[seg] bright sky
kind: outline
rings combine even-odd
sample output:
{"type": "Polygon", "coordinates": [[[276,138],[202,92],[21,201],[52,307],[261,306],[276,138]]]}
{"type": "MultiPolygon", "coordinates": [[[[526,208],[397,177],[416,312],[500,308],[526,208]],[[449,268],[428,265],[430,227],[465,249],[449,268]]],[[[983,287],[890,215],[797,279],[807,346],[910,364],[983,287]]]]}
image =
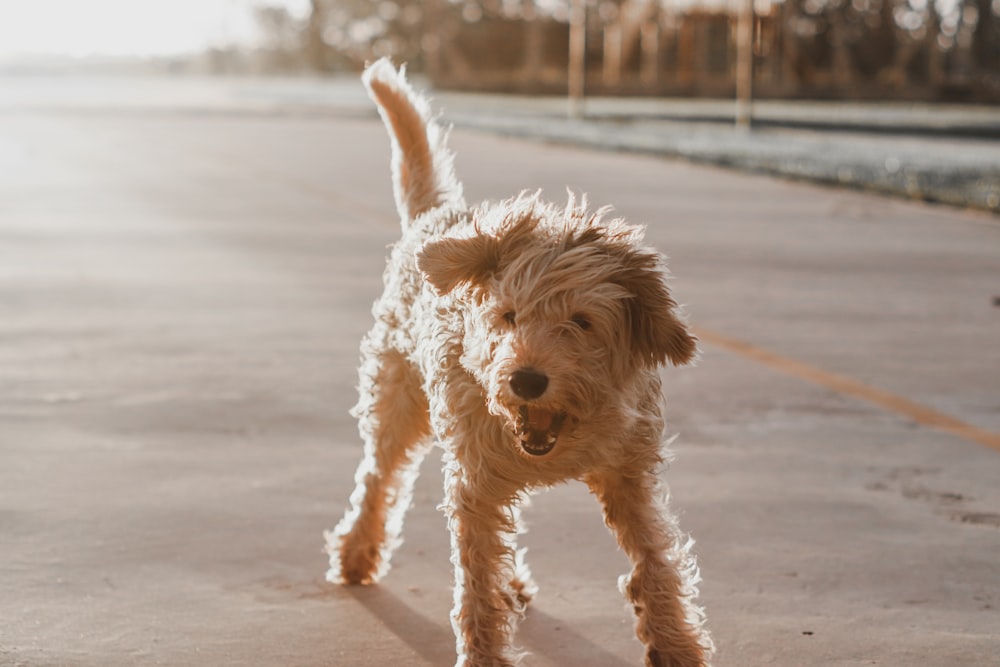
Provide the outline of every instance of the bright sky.
{"type": "MultiPolygon", "coordinates": [[[[236,41],[252,40],[256,34],[252,10],[261,0],[0,0],[0,59],[20,55],[54,54],[78,56],[93,55],[167,55],[202,50],[207,47],[226,45],[236,41]]],[[[269,0],[266,4],[286,6],[298,16],[308,9],[308,0],[269,0]]]]}

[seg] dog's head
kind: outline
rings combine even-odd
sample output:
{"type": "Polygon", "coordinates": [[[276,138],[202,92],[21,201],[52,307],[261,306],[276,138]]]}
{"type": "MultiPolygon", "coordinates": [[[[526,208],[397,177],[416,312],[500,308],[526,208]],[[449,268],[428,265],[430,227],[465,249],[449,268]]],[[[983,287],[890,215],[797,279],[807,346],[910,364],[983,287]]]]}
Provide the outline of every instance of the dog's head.
{"type": "Polygon", "coordinates": [[[607,222],[571,198],[564,211],[540,203],[536,197],[521,197],[494,205],[485,205],[473,212],[472,234],[462,237],[449,237],[427,243],[418,254],[418,265],[427,280],[440,294],[454,294],[465,314],[463,365],[484,388],[490,412],[505,418],[526,456],[542,457],[552,453],[561,440],[572,440],[581,425],[634,409],[623,403],[639,373],[667,363],[683,366],[697,355],[697,344],[669,292],[662,256],[641,243],[641,230],[617,220],[607,222]]]}

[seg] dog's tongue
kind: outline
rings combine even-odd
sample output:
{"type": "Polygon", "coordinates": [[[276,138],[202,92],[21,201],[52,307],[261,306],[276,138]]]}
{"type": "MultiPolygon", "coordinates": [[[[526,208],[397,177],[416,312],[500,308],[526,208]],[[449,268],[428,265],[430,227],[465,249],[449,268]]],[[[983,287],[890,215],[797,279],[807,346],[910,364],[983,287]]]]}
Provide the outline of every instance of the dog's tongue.
{"type": "Polygon", "coordinates": [[[555,445],[565,417],[564,413],[558,413],[534,407],[522,406],[520,410],[520,425],[519,434],[523,447],[527,453],[537,456],[547,454],[555,445]]]}
{"type": "Polygon", "coordinates": [[[526,421],[529,428],[533,431],[541,433],[546,433],[551,429],[555,414],[547,410],[530,407],[525,408],[527,418],[526,421]]]}

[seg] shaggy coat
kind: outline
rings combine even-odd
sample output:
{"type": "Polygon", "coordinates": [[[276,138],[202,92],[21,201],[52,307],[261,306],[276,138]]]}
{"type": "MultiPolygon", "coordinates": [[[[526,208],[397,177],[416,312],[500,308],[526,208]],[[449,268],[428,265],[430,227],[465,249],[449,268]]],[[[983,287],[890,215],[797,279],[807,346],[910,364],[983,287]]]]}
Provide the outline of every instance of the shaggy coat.
{"type": "Polygon", "coordinates": [[[385,574],[399,538],[420,462],[434,443],[443,448],[446,509],[455,571],[453,622],[459,667],[514,666],[520,657],[510,645],[514,624],[537,589],[516,543],[520,507],[530,491],[569,480],[582,480],[603,505],[605,520],[634,567],[620,582],[637,615],[637,635],[647,648],[646,665],[704,667],[713,649],[695,601],[698,572],[689,545],[666,506],[666,491],[658,475],[664,461],[660,365],[690,363],[698,353],[696,343],[668,290],[662,257],[643,243],[641,229],[606,217],[607,210],[588,212],[586,198],[556,208],[533,194],[467,207],[443,133],[430,116],[428,105],[386,59],[371,65],[362,77],[391,135],[393,187],[403,231],[388,260],[384,293],[374,306],[375,324],[362,343],[360,398],[355,410],[365,448],[348,512],[327,538],[331,582],[371,584],[385,574]]]}

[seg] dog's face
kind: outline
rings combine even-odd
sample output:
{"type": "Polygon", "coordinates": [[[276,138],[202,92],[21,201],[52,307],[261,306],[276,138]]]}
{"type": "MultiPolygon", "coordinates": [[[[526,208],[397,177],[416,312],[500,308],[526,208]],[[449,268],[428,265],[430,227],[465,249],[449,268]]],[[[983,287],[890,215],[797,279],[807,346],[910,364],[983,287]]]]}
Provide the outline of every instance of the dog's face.
{"type": "Polygon", "coordinates": [[[630,409],[620,404],[639,371],[668,362],[677,365],[688,363],[696,354],[696,341],[676,312],[677,306],[667,290],[661,257],[641,244],[639,230],[616,221],[605,223],[572,202],[562,211],[522,198],[475,211],[475,233],[466,237],[446,238],[426,244],[417,259],[426,279],[440,293],[454,293],[461,303],[465,317],[462,364],[483,387],[489,411],[505,420],[523,454],[530,458],[552,456],[557,447],[579,440],[589,423],[630,409]]]}

